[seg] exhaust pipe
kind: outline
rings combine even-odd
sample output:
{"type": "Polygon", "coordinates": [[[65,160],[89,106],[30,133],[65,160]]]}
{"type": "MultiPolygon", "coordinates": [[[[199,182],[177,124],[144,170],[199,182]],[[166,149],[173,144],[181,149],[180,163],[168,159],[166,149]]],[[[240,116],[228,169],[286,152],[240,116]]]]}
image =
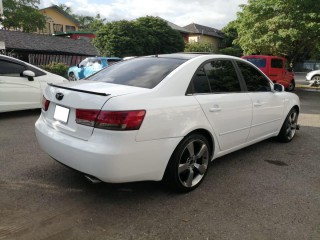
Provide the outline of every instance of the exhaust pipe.
{"type": "Polygon", "coordinates": [[[93,177],[94,176],[85,175],[85,178],[89,181],[94,184],[101,183],[102,181],[97,178],[93,177]]]}

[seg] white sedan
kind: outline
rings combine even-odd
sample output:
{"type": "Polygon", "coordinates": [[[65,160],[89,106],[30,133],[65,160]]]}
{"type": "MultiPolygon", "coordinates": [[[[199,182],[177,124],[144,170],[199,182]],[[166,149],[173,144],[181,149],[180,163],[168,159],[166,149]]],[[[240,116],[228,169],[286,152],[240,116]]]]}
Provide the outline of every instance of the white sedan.
{"type": "Polygon", "coordinates": [[[299,99],[295,94],[286,92],[282,85],[274,84],[257,68],[252,64],[239,58],[221,55],[187,54],[181,53],[141,57],[118,63],[102,70],[84,81],[65,84],[50,84],[44,93],[42,113],[35,125],[37,139],[43,150],[56,160],[83,173],[91,180],[115,183],[150,180],[158,181],[162,180],[177,191],[190,191],[199,186],[208,171],[209,163],[218,157],[271,137],[276,137],[284,143],[292,140],[298,127],[297,122],[300,106],[299,99]]]}
{"type": "Polygon", "coordinates": [[[314,84],[319,85],[320,83],[320,70],[313,70],[315,71],[308,72],[306,76],[306,80],[310,82],[312,84],[314,84]]]}
{"type": "Polygon", "coordinates": [[[41,108],[41,103],[43,92],[48,83],[60,83],[67,82],[67,80],[60,76],[50,73],[32,65],[14,58],[4,55],[0,55],[0,112],[4,112],[37,108],[41,108]]]}

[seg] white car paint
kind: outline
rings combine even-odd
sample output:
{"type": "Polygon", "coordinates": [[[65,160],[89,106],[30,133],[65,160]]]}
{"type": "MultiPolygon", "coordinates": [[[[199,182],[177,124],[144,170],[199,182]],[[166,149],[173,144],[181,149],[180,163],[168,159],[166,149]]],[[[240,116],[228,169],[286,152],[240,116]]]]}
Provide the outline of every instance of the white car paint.
{"type": "Polygon", "coordinates": [[[21,64],[21,66],[29,66],[42,72],[46,74],[41,76],[36,76],[29,80],[27,76],[32,76],[33,72],[29,70],[25,70],[21,76],[14,74],[7,74],[5,75],[0,73],[0,112],[4,112],[37,108],[41,108],[41,101],[44,90],[48,83],[60,83],[67,82],[67,80],[60,76],[53,74],[27,63],[11,57],[0,55],[1,56],[0,60],[10,61],[17,64],[21,64]]]}
{"type": "MultiPolygon", "coordinates": [[[[155,87],[151,89],[88,81],[75,82],[57,86],[48,86],[44,94],[45,98],[51,101],[47,112],[42,109],[42,113],[36,124],[36,134],[39,143],[43,150],[56,160],[77,170],[95,177],[103,181],[116,183],[149,180],[160,181],[163,177],[171,155],[185,136],[196,130],[206,131],[211,138],[213,144],[211,160],[236,150],[273,136],[277,136],[288,113],[293,106],[300,107],[299,100],[295,94],[284,92],[251,93],[249,92],[218,94],[186,94],[187,89],[194,74],[201,64],[209,60],[224,59],[246,62],[238,58],[220,55],[200,55],[185,62],[170,73],[155,87]],[[122,131],[104,130],[75,123],[75,108],[80,109],[99,109],[109,111],[137,110],[142,109],[146,110],[146,115],[139,130],[129,131],[122,131]],[[58,121],[53,118],[56,105],[67,106],[70,110],[69,120],[67,124],[58,121]],[[104,93],[109,96],[100,96],[82,92],[77,90],[104,93]],[[64,99],[60,101],[55,100],[56,93],[64,93],[64,99]]],[[[245,62],[256,69],[255,65],[245,62]]],[[[270,80],[270,85],[273,90],[273,84],[270,80]]]]}
{"type": "Polygon", "coordinates": [[[308,72],[306,76],[306,80],[309,81],[311,82],[309,83],[312,83],[317,82],[315,83],[320,84],[320,70],[313,70],[315,71],[308,72]]]}

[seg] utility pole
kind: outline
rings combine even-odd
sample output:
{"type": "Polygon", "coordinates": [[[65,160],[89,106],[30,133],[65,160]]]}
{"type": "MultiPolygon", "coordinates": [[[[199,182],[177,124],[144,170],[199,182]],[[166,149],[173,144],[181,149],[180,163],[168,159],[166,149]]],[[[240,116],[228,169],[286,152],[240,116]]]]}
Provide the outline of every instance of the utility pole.
{"type": "Polygon", "coordinates": [[[3,16],[3,7],[2,0],[0,0],[0,18],[4,17],[3,16]]]}

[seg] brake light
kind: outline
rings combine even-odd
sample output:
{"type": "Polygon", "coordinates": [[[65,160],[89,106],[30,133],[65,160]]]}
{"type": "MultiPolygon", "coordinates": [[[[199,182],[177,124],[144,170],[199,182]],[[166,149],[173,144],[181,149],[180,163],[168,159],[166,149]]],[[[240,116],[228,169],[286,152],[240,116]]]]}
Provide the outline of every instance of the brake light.
{"type": "Polygon", "coordinates": [[[100,111],[101,110],[96,110],[80,109],[76,109],[76,123],[88,126],[92,126],[92,128],[95,124],[95,121],[100,111]]]}
{"type": "Polygon", "coordinates": [[[144,110],[120,111],[104,111],[96,110],[80,109],[76,109],[76,123],[84,125],[103,129],[112,130],[138,130],[142,124],[146,111],[144,110]]]}
{"type": "Polygon", "coordinates": [[[101,111],[97,119],[95,127],[103,129],[114,130],[138,130],[140,127],[142,123],[145,116],[146,111],[144,110],[135,110],[131,111],[101,111]]]}
{"type": "Polygon", "coordinates": [[[50,103],[49,99],[48,101],[43,95],[42,102],[42,109],[45,111],[47,111],[49,107],[50,103]]]}

